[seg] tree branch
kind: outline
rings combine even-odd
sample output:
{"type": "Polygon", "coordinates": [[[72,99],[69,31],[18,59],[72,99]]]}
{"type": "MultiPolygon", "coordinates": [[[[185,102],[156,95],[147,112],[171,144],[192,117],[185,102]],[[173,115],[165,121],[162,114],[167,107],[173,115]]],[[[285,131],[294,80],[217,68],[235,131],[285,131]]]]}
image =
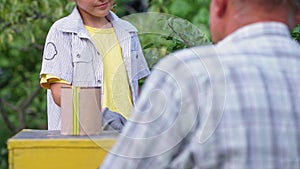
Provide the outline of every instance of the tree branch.
{"type": "Polygon", "coordinates": [[[26,100],[21,104],[20,109],[24,110],[25,109],[26,109],[35,97],[39,94],[42,89],[39,85],[38,88],[26,99],[28,100],[26,100]]]}
{"type": "Polygon", "coordinates": [[[42,88],[39,86],[26,100],[22,103],[18,110],[20,122],[20,127],[21,129],[25,127],[26,127],[26,116],[25,109],[30,105],[32,101],[40,92],[42,88]]]}
{"type": "Polygon", "coordinates": [[[17,132],[16,126],[10,121],[8,117],[8,113],[4,110],[3,104],[3,101],[0,97],[0,112],[2,116],[5,123],[9,129],[13,132],[17,132]]]}
{"type": "Polygon", "coordinates": [[[185,43],[186,46],[187,44],[187,47],[192,47],[192,44],[183,37],[182,33],[176,31],[173,26],[171,22],[172,21],[168,21],[168,25],[171,30],[177,35],[179,36],[181,40],[185,43]]]}

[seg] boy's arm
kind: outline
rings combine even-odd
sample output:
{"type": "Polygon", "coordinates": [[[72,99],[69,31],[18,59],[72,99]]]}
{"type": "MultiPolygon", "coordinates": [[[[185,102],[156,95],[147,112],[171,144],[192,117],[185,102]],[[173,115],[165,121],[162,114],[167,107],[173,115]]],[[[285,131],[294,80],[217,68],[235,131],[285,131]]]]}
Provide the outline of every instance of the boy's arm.
{"type": "Polygon", "coordinates": [[[71,86],[70,82],[68,82],[64,80],[57,76],[48,74],[41,74],[41,78],[40,83],[42,87],[46,89],[50,89],[51,90],[53,99],[55,103],[59,106],[61,106],[61,87],[64,86],[71,86]]]}
{"type": "Polygon", "coordinates": [[[72,85],[61,83],[51,83],[50,87],[52,94],[53,99],[55,103],[59,106],[61,106],[61,87],[66,86],[70,86],[72,85]]]}

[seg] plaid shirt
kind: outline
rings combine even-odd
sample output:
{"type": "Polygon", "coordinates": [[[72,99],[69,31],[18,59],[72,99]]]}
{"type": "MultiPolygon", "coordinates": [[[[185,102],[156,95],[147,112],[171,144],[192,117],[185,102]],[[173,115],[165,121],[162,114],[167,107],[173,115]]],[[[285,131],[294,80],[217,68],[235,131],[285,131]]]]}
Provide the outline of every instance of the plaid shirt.
{"type": "Polygon", "coordinates": [[[148,78],[136,107],[129,121],[120,136],[116,144],[102,165],[101,169],[110,169],[175,168],[182,169],[186,168],[246,169],[300,169],[300,54],[300,46],[292,40],[287,27],[279,22],[267,22],[249,25],[236,31],[215,46],[207,47],[199,47],[176,52],[159,63],[148,78]]]}

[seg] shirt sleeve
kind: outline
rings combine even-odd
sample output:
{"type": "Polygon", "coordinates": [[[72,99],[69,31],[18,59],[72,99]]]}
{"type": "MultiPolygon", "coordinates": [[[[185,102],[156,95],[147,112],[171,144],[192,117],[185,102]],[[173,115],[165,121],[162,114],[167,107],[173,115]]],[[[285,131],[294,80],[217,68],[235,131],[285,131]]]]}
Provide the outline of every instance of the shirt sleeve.
{"type": "Polygon", "coordinates": [[[40,84],[43,88],[47,89],[51,89],[50,88],[51,83],[56,83],[71,84],[65,80],[62,79],[54,75],[44,74],[42,74],[41,77],[40,84]]]}
{"type": "MultiPolygon", "coordinates": [[[[42,64],[41,71],[40,73],[41,79],[43,74],[49,75],[53,75],[69,82],[72,82],[73,72],[73,67],[72,50],[74,50],[71,46],[72,41],[71,39],[71,35],[68,33],[63,32],[58,30],[57,26],[55,23],[51,28],[47,36],[44,49],[42,64]]],[[[43,84],[45,84],[43,80],[43,84]]]]}

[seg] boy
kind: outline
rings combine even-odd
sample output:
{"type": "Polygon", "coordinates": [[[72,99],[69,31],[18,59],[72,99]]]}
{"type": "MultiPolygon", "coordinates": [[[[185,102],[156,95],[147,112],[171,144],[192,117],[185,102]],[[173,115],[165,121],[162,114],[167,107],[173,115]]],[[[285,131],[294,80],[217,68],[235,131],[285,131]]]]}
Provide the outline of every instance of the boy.
{"type": "Polygon", "coordinates": [[[137,99],[138,91],[138,80],[146,76],[150,73],[137,36],[137,31],[135,27],[129,23],[119,18],[113,13],[110,10],[114,3],[114,0],[75,0],[76,6],[70,15],[59,20],[54,23],[49,32],[46,40],[41,71],[41,86],[47,89],[48,109],[48,130],[61,130],[61,115],[60,102],[61,98],[60,89],[62,86],[69,85],[87,87],[102,87],[103,109],[110,112],[118,112],[113,114],[122,119],[128,117],[132,107],[137,99]]]}

